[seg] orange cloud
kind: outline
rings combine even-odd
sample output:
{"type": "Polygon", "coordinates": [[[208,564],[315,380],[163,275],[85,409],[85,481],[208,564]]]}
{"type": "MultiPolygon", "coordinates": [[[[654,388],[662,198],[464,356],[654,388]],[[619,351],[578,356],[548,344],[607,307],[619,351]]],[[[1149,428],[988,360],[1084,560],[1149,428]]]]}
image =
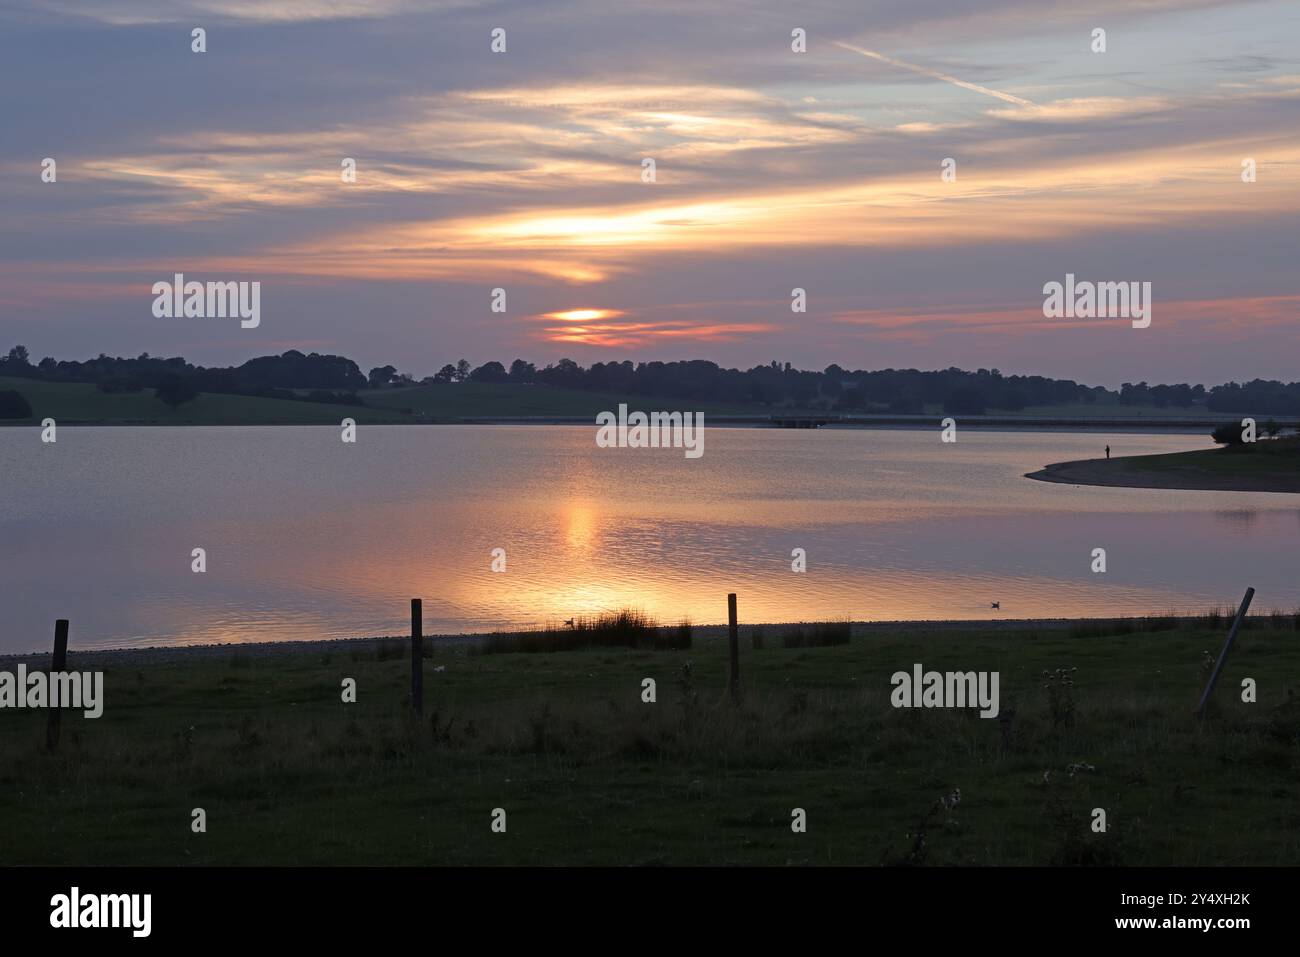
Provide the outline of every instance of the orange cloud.
{"type": "MultiPolygon", "coordinates": [[[[834,323],[868,329],[873,340],[907,341],[918,343],[932,341],[935,336],[951,332],[974,333],[996,332],[1011,335],[1055,332],[1063,328],[1106,328],[1106,322],[1089,319],[1045,319],[1042,314],[1040,299],[1031,287],[1026,294],[1034,302],[1002,306],[982,306],[958,310],[915,310],[881,309],[838,312],[831,317],[834,323]]],[[[1253,329],[1293,326],[1300,307],[1300,295],[1155,301],[1156,321],[1181,327],[1247,326],[1253,329]]]]}
{"type": "MultiPolygon", "coordinates": [[[[733,341],[745,335],[758,334],[774,331],[778,326],[764,323],[722,323],[706,321],[670,320],[666,321],[632,321],[616,322],[584,321],[577,325],[551,326],[541,330],[537,337],[543,341],[615,348],[638,346],[665,340],[682,340],[696,342],[720,342],[733,341]]],[[[548,314],[542,318],[554,317],[560,314],[548,314]]]]}

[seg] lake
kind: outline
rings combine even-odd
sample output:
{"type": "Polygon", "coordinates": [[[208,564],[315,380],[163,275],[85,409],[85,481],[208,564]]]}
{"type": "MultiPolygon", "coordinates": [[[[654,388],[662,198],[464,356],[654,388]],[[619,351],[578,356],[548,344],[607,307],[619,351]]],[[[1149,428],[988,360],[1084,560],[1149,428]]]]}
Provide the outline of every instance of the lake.
{"type": "Polygon", "coordinates": [[[0,428],[0,652],[47,650],[56,617],[70,618],[72,648],[333,638],[407,633],[410,597],[423,597],[426,633],[473,632],[545,624],[606,609],[635,606],[664,621],[725,622],[727,591],[738,592],[741,622],[808,620],[989,619],[1197,612],[1238,602],[1246,585],[1257,587],[1254,611],[1300,606],[1295,556],[1300,536],[1300,495],[1070,487],[1021,477],[1050,462],[1099,456],[1108,441],[1115,456],[1210,447],[1203,436],[963,430],[955,444],[942,444],[935,430],[827,429],[813,431],[707,426],[704,456],[688,460],[681,449],[597,448],[594,426],[363,426],[354,445],[341,443],[338,428],[60,428],[56,444],[42,445],[38,428],[0,428]],[[1091,572],[1093,548],[1106,548],[1107,573],[1091,572]],[[191,571],[193,548],[206,550],[206,573],[191,571]],[[790,571],[795,548],[806,550],[807,572],[790,571]],[[505,549],[506,572],[491,570],[493,549],[505,549]]]}

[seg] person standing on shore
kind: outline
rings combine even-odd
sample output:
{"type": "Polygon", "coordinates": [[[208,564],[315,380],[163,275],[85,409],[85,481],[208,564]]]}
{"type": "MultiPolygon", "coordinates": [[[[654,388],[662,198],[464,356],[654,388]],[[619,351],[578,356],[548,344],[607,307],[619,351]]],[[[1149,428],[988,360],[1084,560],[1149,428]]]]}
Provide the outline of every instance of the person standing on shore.
{"type": "Polygon", "coordinates": [[[1109,459],[1110,457],[1110,447],[1107,443],[1105,450],[1106,458],[1109,459]]]}

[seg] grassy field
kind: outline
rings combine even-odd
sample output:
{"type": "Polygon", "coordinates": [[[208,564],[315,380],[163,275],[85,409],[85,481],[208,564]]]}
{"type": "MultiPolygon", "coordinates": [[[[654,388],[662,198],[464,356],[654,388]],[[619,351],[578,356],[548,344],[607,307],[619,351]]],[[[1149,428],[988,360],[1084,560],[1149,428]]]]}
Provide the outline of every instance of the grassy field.
{"type": "Polygon", "coordinates": [[[1300,650],[1293,615],[1243,631],[1203,725],[1191,715],[1226,627],[1153,625],[1130,633],[1112,626],[1062,631],[875,632],[834,647],[788,648],[772,633],[757,651],[742,627],[744,704],[725,701],[726,642],[699,638],[690,649],[469,654],[464,646],[431,648],[425,661],[426,720],[409,719],[404,695],[410,669],[403,642],[339,651],[127,664],[107,668],[103,718],[65,714],[63,747],[53,757],[43,752],[44,712],[5,711],[0,720],[0,855],[9,864],[1122,864],[1295,864],[1300,858],[1300,650]],[[927,669],[1000,671],[1002,721],[959,711],[893,709],[889,676],[918,662],[927,669]],[[1239,700],[1244,677],[1258,681],[1258,704],[1239,700]],[[806,809],[807,834],[790,830],[793,808],[806,809]],[[505,835],[489,828],[494,807],[508,812],[505,835]],[[190,832],[194,807],[207,812],[207,833],[190,832]],[[357,681],[357,703],[341,702],[341,681],[357,681]],[[1106,809],[1108,832],[1092,833],[1091,812],[1106,809]],[[657,680],[657,702],[640,700],[646,677],[657,680]],[[960,789],[960,803],[946,808],[940,800],[960,789]]]}
{"type": "Polygon", "coordinates": [[[212,425],[339,424],[344,417],[350,417],[359,423],[404,422],[415,421],[411,416],[392,410],[221,394],[204,393],[172,410],[155,396],[152,390],[130,393],[103,393],[94,384],[46,382],[0,376],[0,391],[16,390],[26,397],[34,414],[30,419],[0,420],[0,425],[34,424],[49,416],[59,424],[138,425],[212,425]]]}
{"type": "MultiPolygon", "coordinates": [[[[633,409],[649,410],[681,407],[683,400],[660,399],[526,385],[472,383],[360,391],[363,407],[207,393],[172,410],[154,396],[152,389],[134,393],[103,393],[92,384],[47,382],[0,376],[0,390],[16,390],[24,395],[33,409],[33,417],[23,420],[0,420],[0,424],[31,425],[48,416],[63,424],[90,424],[209,425],[338,424],[345,415],[361,423],[415,423],[423,421],[486,417],[595,417],[598,412],[616,410],[621,401],[633,409]]],[[[691,403],[690,410],[711,414],[763,415],[763,407],[739,404],[691,403]]]]}
{"type": "Polygon", "coordinates": [[[1164,471],[1191,470],[1222,475],[1245,475],[1258,476],[1268,474],[1292,477],[1300,476],[1300,439],[1292,437],[1277,440],[1261,439],[1254,443],[1237,446],[1187,452],[1127,457],[1116,460],[1132,471],[1164,471]]]}

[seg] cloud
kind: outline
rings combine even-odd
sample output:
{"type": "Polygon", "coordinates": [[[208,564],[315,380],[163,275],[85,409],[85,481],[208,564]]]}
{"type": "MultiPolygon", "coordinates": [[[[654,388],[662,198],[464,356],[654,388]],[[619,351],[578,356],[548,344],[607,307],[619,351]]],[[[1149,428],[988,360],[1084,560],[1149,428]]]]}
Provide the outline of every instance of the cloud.
{"type": "Polygon", "coordinates": [[[903,61],[841,41],[835,41],[835,45],[867,57],[922,75],[943,81],[953,85],[1022,106],[1035,106],[1029,100],[956,78],[936,70],[903,61]]]}
{"type": "MultiPolygon", "coordinates": [[[[431,333],[487,351],[509,347],[708,351],[733,362],[779,354],[820,356],[892,341],[902,362],[914,335],[959,334],[934,322],[856,325],[829,318],[887,306],[899,317],[956,313],[961,302],[1014,302],[1048,256],[1088,265],[1122,247],[1181,301],[1257,296],[1294,288],[1287,224],[1300,214],[1300,152],[1293,133],[1300,79],[1288,67],[1295,8],[1268,0],[1250,5],[1116,0],[892,0],[870,5],[814,5],[803,12],[810,52],[789,51],[789,14],[751,4],[680,0],[610,6],[587,0],[432,5],[413,3],[102,0],[96,4],[8,3],[0,38],[0,97],[10,149],[0,156],[0,274],[5,278],[0,323],[21,321],[30,346],[115,349],[114,335],[156,352],[150,338],[182,335],[136,315],[139,284],[173,269],[266,280],[275,299],[277,339],[333,337],[342,351],[433,349],[431,333]],[[510,286],[511,319],[477,324],[485,287],[510,286]],[[809,286],[813,312],[795,329],[785,298],[793,285],[809,286]],[[206,56],[188,53],[188,26],[220,28],[206,56]],[[510,28],[510,54],[489,55],[485,30],[500,21],[510,28]],[[59,184],[40,184],[34,163],[47,154],[59,157],[59,184]],[[1111,53],[1090,54],[1087,26],[1111,30],[1111,53]],[[1259,182],[1240,183],[1240,160],[1258,159],[1259,182]],[[340,182],[342,157],[357,159],[357,183],[340,182]],[[658,182],[641,183],[641,159],[657,160],[658,182]],[[957,182],[940,181],[943,158],[958,160],[957,182]]],[[[1026,363],[1077,360],[1025,344],[1026,363]]],[[[1253,329],[1280,336],[1281,311],[1253,329]]],[[[1183,354],[1173,345],[1143,361],[1172,362],[1183,354]]],[[[1203,320],[1228,330],[1235,312],[1203,320]]]]}
{"type": "Polygon", "coordinates": [[[1136,97],[1096,97],[1061,99],[1039,104],[1028,104],[1026,109],[996,109],[989,111],[990,115],[1021,122],[1046,121],[1083,122],[1166,111],[1176,105],[1170,96],[1154,96],[1136,97]]]}
{"type": "Polygon", "coordinates": [[[189,23],[200,25],[213,20],[249,21],[254,23],[383,18],[416,12],[432,14],[451,12],[480,4],[481,0],[309,0],[100,0],[90,3],[61,0],[40,0],[39,8],[48,13],[53,11],[67,16],[90,19],[116,26],[174,23],[189,23]]]}
{"type": "MultiPolygon", "coordinates": [[[[744,337],[775,331],[778,327],[770,323],[744,322],[720,322],[703,317],[669,320],[655,320],[621,319],[621,315],[608,314],[583,321],[545,327],[536,335],[543,341],[569,346],[627,349],[656,346],[665,343],[723,343],[734,342],[744,337]]],[[[549,314],[541,318],[564,317],[564,312],[549,314]]]]}

